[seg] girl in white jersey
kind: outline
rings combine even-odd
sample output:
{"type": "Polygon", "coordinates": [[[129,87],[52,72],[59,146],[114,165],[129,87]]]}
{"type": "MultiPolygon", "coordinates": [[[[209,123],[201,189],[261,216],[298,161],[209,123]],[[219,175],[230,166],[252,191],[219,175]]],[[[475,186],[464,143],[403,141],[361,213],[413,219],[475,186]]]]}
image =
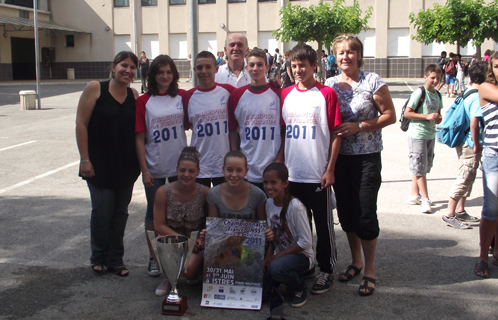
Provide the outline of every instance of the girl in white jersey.
{"type": "Polygon", "coordinates": [[[288,169],[283,163],[272,163],[266,167],[263,174],[264,188],[269,198],[266,203],[267,222],[274,235],[274,239],[270,244],[265,259],[265,278],[268,289],[281,283],[286,284],[288,288],[294,292],[294,297],[291,303],[292,307],[301,307],[306,303],[308,292],[307,286],[301,275],[312,268],[314,261],[314,252],[312,246],[312,234],[306,208],[298,199],[291,196],[288,190],[288,169]]]}
{"type": "MultiPolygon", "coordinates": [[[[150,67],[147,76],[147,92],[136,100],[136,138],[135,145],[144,184],[147,201],[147,207],[145,219],[145,230],[154,230],[153,213],[154,197],[157,189],[165,183],[167,178],[170,183],[177,179],[175,164],[182,150],[187,144],[185,132],[184,113],[182,99],[185,90],[178,89],[179,73],[173,60],[168,55],[160,55],[155,58],[150,67]]],[[[151,276],[159,276],[160,272],[157,264],[153,257],[152,249],[147,236],[146,237],[149,248],[149,261],[147,273],[151,276]]]]}

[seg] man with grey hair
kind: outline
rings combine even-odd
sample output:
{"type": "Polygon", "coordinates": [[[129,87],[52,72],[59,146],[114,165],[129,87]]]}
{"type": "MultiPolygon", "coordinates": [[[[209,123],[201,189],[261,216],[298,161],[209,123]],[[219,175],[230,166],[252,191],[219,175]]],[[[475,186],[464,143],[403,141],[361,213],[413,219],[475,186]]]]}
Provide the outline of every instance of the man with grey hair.
{"type": "Polygon", "coordinates": [[[227,63],[219,67],[219,69],[215,77],[215,82],[220,83],[226,83],[238,88],[248,84],[250,84],[251,79],[246,70],[245,69],[245,56],[249,50],[247,38],[243,35],[238,33],[232,33],[226,38],[224,50],[228,58],[227,63]]]}

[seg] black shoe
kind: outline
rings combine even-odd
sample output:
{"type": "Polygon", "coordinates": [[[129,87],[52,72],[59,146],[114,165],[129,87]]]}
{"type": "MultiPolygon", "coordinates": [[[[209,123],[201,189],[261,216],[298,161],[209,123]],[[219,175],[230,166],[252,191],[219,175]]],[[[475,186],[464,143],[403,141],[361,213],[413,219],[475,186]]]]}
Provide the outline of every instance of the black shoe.
{"type": "Polygon", "coordinates": [[[317,277],[311,291],[314,294],[323,294],[327,292],[332,288],[333,282],[333,275],[324,272],[320,272],[317,277]]]}
{"type": "Polygon", "coordinates": [[[156,277],[160,275],[160,272],[159,267],[157,263],[154,258],[150,258],[147,271],[147,274],[152,277],[156,277]]]}
{"type": "Polygon", "coordinates": [[[292,298],[291,306],[297,308],[301,307],[305,304],[306,304],[308,293],[308,289],[304,289],[303,291],[299,291],[295,292],[295,295],[293,299],[292,298]]]}

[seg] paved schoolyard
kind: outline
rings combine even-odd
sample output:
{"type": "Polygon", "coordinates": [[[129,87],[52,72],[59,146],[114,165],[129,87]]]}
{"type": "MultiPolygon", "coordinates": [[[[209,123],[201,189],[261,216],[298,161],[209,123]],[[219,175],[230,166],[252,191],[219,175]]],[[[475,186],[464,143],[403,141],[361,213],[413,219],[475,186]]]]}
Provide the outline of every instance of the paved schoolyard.
{"type": "MultiPolygon", "coordinates": [[[[112,274],[97,276],[89,268],[90,245],[89,232],[90,201],[87,186],[77,175],[78,154],[74,134],[75,111],[84,82],[58,82],[41,85],[42,110],[24,111],[19,109],[18,90],[33,89],[35,84],[0,84],[0,319],[177,319],[160,315],[161,298],[154,296],[154,289],[161,280],[147,276],[146,269],[148,255],[143,231],[144,193],[140,178],[135,185],[125,239],[125,261],[130,270],[130,277],[120,278],[112,274]]],[[[383,180],[378,202],[378,211],[381,227],[376,263],[377,290],[372,297],[361,297],[356,293],[361,276],[346,284],[337,281],[329,293],[319,296],[310,295],[307,305],[297,310],[286,305],[286,319],[496,319],[496,304],[498,292],[498,267],[490,265],[491,279],[483,280],[474,275],[473,269],[478,253],[478,226],[468,230],[457,230],[446,226],[440,219],[446,205],[447,193],[455,176],[457,165],[455,151],[438,143],[434,168],[428,179],[430,197],[434,201],[433,214],[422,214],[419,207],[405,204],[410,188],[410,176],[407,169],[407,149],[406,137],[397,124],[384,129],[383,180]]],[[[269,313],[268,303],[260,311],[248,311],[200,308],[201,285],[190,286],[180,279],[179,291],[188,297],[189,309],[182,319],[265,319],[269,313]]],[[[416,80],[390,79],[389,84],[398,115],[404,101],[421,82],[416,80]]],[[[336,226],[339,260],[334,272],[336,276],[349,264],[347,240],[340,226],[336,226]]],[[[482,203],[482,176],[479,172],[472,195],[467,202],[467,212],[479,216],[482,203]]],[[[450,106],[451,100],[444,97],[445,107],[450,106]]],[[[189,88],[191,84],[182,82],[180,87],[189,88]]],[[[139,81],[132,85],[139,89],[139,81]]]]}

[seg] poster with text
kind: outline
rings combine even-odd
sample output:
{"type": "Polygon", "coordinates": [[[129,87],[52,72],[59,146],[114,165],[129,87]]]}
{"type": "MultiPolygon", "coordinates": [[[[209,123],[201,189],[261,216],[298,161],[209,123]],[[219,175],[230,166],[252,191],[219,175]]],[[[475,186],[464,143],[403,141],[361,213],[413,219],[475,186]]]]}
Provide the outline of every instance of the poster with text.
{"type": "Polygon", "coordinates": [[[201,306],[208,307],[240,309],[260,310],[262,301],[265,235],[266,221],[257,221],[233,219],[208,218],[206,224],[207,233],[205,241],[204,262],[204,279],[201,306]]]}

